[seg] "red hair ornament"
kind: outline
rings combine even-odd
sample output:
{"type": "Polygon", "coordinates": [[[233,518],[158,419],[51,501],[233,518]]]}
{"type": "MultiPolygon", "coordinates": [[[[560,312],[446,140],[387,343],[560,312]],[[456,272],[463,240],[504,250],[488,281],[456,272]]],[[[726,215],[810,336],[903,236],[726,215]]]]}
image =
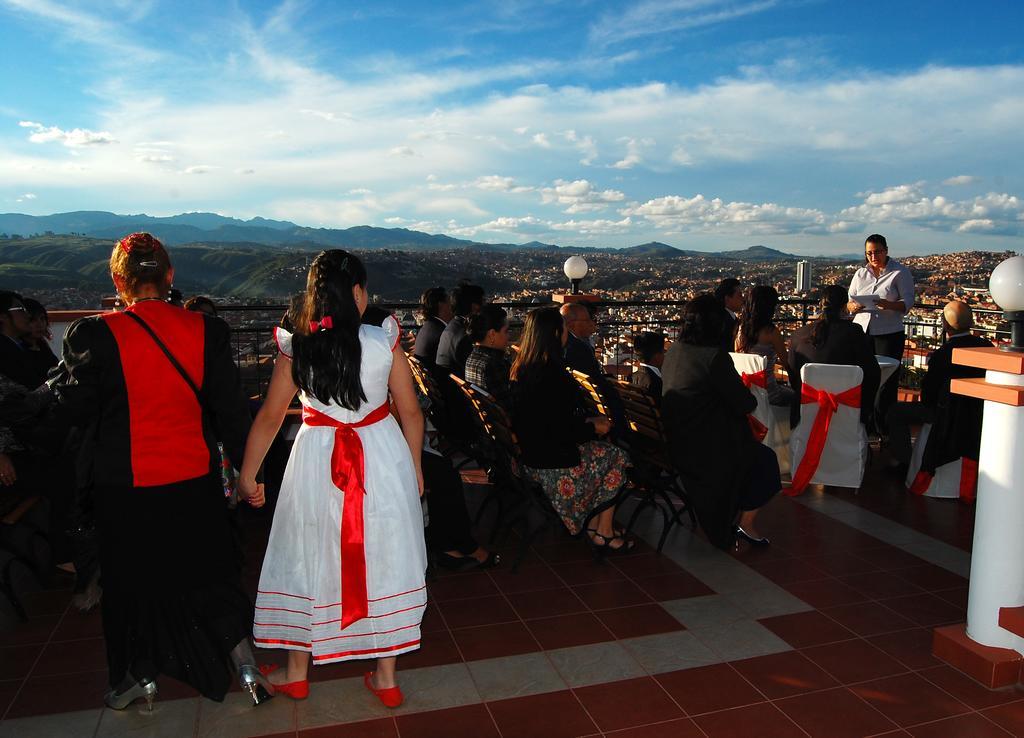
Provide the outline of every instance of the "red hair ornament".
{"type": "Polygon", "coordinates": [[[319,330],[331,330],[333,327],[333,321],[332,316],[328,315],[322,317],[320,321],[311,320],[309,324],[311,333],[319,330]]]}

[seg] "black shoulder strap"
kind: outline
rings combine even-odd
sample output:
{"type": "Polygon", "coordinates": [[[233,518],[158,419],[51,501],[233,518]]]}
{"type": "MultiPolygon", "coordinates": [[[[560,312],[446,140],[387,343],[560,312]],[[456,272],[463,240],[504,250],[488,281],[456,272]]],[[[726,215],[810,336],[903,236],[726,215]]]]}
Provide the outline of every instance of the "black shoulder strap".
{"type": "Polygon", "coordinates": [[[202,411],[209,414],[206,403],[198,387],[183,367],[149,325],[138,315],[130,311],[124,311],[124,315],[128,316],[141,326],[150,336],[194,393],[202,411]]]}

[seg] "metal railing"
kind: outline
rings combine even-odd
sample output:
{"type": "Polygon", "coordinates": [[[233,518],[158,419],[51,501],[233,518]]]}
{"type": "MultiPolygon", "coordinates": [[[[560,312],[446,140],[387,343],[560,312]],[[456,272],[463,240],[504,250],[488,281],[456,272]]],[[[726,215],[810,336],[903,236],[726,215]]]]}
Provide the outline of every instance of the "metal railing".
{"type": "MultiPolygon", "coordinates": [[[[671,340],[676,339],[678,323],[685,300],[602,300],[590,303],[597,311],[596,342],[603,352],[605,363],[620,365],[632,360],[632,337],[643,330],[658,330],[671,340]],[[648,315],[636,316],[636,312],[645,310],[648,315]]],[[[284,303],[265,304],[217,304],[218,312],[232,327],[233,348],[244,386],[250,396],[263,396],[271,375],[273,359],[277,351],[272,331],[288,308],[284,303]]],[[[941,320],[921,320],[920,313],[937,313],[943,306],[918,303],[904,321],[912,351],[905,352],[904,365],[909,371],[903,373],[904,383],[914,387],[919,379],[913,365],[921,351],[937,347],[941,342],[941,320]],[[913,335],[925,331],[934,335],[913,335]]],[[[811,320],[816,312],[817,301],[797,298],[782,298],[774,320],[787,335],[811,320]]],[[[507,310],[514,341],[521,329],[524,317],[529,310],[556,303],[516,301],[494,303],[507,310]]],[[[416,332],[418,326],[402,319],[408,314],[418,315],[419,303],[383,302],[375,305],[396,314],[404,331],[416,332]]],[[[975,327],[974,332],[996,342],[1010,338],[1010,330],[998,325],[975,327]]],[[[993,318],[1001,319],[1001,311],[975,308],[975,317],[991,324],[993,318]]]]}

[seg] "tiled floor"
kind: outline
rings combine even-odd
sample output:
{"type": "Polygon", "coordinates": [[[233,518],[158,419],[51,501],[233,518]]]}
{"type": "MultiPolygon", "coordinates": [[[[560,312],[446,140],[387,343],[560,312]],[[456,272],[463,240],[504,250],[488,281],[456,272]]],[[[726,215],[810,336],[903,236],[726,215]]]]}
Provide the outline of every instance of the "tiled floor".
{"type": "MultiPolygon", "coordinates": [[[[188,688],[165,679],[153,714],[134,707],[121,714],[98,708],[106,677],[99,618],[70,609],[66,578],[29,598],[30,623],[0,629],[0,736],[244,736],[485,738],[599,736],[622,738],[765,736],[828,737],[884,735],[931,738],[1024,735],[1024,688],[989,691],[930,656],[932,626],[964,620],[971,509],[958,504],[908,498],[883,471],[872,471],[871,487],[858,496],[817,490],[797,499],[777,498],[758,521],[774,542],[764,550],[744,548],[726,555],[685,529],[672,533],[663,556],[642,542],[632,554],[595,563],[585,545],[556,531],[535,545],[518,575],[505,569],[438,577],[429,584],[431,602],[423,621],[423,649],[400,659],[401,681],[408,698],[401,709],[387,712],[361,686],[362,662],[314,667],[311,697],[299,704],[282,697],[254,711],[236,691],[222,705],[200,699],[188,688]]],[[[251,520],[250,560],[259,561],[266,524],[251,520]]],[[[273,651],[260,653],[267,660],[280,660],[273,651]]],[[[641,531],[651,541],[656,531],[641,531]]]]}

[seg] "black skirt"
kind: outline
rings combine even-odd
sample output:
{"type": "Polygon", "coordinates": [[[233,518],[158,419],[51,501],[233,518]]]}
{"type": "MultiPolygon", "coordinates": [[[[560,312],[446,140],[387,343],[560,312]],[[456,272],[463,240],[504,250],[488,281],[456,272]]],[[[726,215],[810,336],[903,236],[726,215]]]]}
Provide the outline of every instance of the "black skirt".
{"type": "Polygon", "coordinates": [[[747,511],[759,509],[781,490],[780,468],[775,451],[771,448],[759,443],[753,446],[754,451],[749,480],[745,488],[741,488],[738,498],[738,508],[742,511],[747,511]]]}
{"type": "Polygon", "coordinates": [[[129,671],[137,679],[167,675],[190,685],[205,696],[218,701],[223,700],[232,679],[228,653],[251,632],[253,609],[241,583],[241,556],[232,532],[219,476],[210,475],[170,485],[141,488],[103,488],[96,493],[96,515],[100,550],[103,624],[111,686],[119,683],[129,671]]]}

